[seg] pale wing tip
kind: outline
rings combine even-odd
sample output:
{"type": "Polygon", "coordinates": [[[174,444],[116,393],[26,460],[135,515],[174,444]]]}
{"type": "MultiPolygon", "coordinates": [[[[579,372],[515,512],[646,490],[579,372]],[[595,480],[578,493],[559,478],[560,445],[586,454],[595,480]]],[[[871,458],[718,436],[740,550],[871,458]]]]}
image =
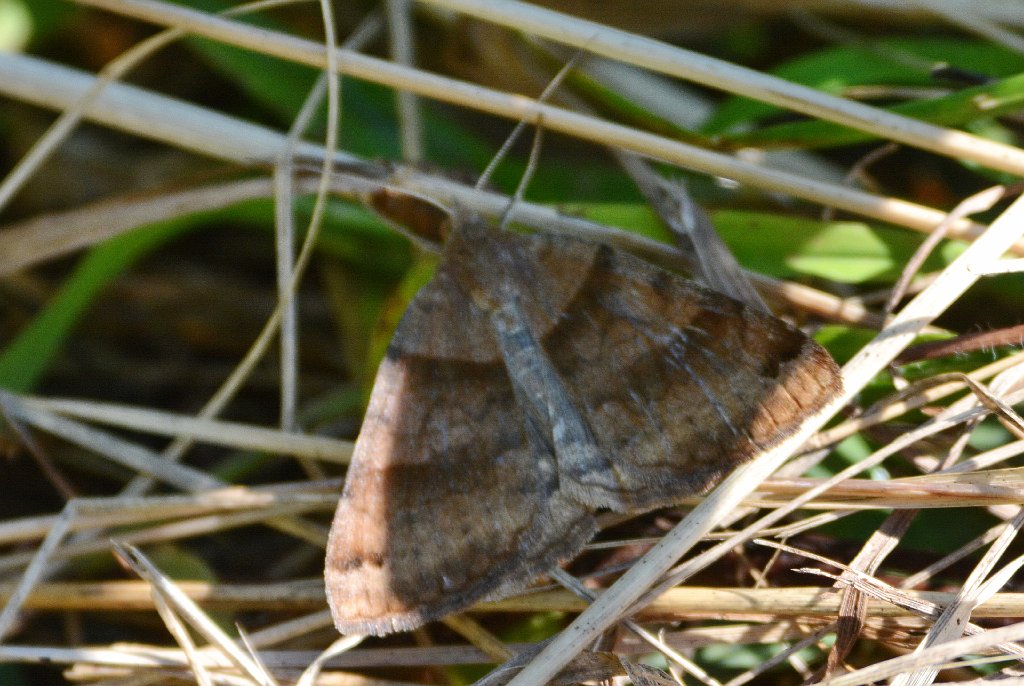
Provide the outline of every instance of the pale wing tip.
{"type": "Polygon", "coordinates": [[[432,619],[418,611],[390,614],[371,617],[359,617],[342,615],[332,607],[331,611],[335,626],[342,635],[361,635],[382,636],[415,629],[432,619]]]}

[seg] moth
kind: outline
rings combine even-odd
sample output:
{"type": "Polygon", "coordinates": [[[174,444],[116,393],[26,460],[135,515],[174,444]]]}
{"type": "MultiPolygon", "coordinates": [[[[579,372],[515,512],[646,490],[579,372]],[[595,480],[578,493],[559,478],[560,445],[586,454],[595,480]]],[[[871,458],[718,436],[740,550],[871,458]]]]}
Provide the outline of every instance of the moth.
{"type": "Polygon", "coordinates": [[[562,560],[574,557],[596,532],[596,511],[637,512],[668,505],[707,490],[738,464],[777,443],[840,391],[839,369],[825,349],[785,322],[606,245],[556,235],[521,235],[470,221],[459,224],[446,244],[436,274],[409,304],[380,365],[330,534],[324,579],[335,625],[343,634],[382,634],[413,628],[486,599],[514,593],[562,560]]]}

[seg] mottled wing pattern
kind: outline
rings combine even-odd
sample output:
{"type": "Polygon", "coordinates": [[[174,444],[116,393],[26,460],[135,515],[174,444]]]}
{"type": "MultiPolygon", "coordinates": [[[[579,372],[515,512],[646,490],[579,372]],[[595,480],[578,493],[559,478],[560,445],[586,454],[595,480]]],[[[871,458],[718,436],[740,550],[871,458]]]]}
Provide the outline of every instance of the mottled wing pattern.
{"type": "Polygon", "coordinates": [[[327,553],[326,584],[334,619],[341,632],[381,634],[411,628],[464,607],[483,597],[513,592],[562,559],[576,554],[596,530],[591,511],[560,494],[554,456],[538,454],[530,446],[502,364],[437,360],[406,353],[397,337],[380,369],[334,522],[327,553]]]}
{"type": "Polygon", "coordinates": [[[618,510],[641,510],[678,502],[682,497],[705,491],[738,464],[778,442],[840,390],[839,370],[827,352],[802,333],[781,321],[622,252],[601,246],[575,299],[566,306],[557,326],[541,342],[577,404],[585,414],[604,454],[612,455],[612,478],[588,478],[596,484],[616,484],[605,496],[605,506],[618,510]]]}
{"type": "Polygon", "coordinates": [[[470,226],[454,232],[434,279],[418,294],[404,316],[379,371],[332,528],[327,557],[326,582],[333,615],[341,632],[379,634],[413,627],[465,607],[479,599],[515,591],[561,559],[575,555],[595,532],[594,507],[642,511],[705,490],[726,471],[791,431],[839,388],[836,365],[819,346],[783,323],[611,248],[560,237],[523,236],[470,226]],[[528,331],[524,345],[545,357],[540,369],[555,369],[534,399],[515,396],[504,356],[496,338],[494,314],[513,297],[515,321],[528,331]],[[538,435],[537,417],[552,417],[551,406],[521,406],[555,397],[571,403],[598,451],[560,450],[555,439],[538,435]]]}

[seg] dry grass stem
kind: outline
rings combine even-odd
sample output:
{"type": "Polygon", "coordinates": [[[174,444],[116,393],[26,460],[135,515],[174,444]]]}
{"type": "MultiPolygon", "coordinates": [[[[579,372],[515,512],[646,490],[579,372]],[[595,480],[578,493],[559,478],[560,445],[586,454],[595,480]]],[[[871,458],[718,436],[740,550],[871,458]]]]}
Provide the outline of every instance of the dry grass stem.
{"type": "Polygon", "coordinates": [[[83,400],[35,398],[22,399],[26,407],[65,416],[158,436],[183,437],[199,442],[240,449],[247,449],[343,464],[347,464],[351,456],[352,442],[206,418],[191,417],[155,410],[83,400]]]}
{"type": "Polygon", "coordinates": [[[990,276],[999,274],[1016,273],[1024,272],[1024,259],[1001,259],[990,265],[983,266],[980,274],[990,276]]]}
{"type": "MultiPolygon", "coordinates": [[[[269,674],[231,639],[186,595],[172,582],[168,579],[137,549],[114,542],[113,546],[120,559],[127,564],[147,582],[159,603],[164,603],[166,608],[180,614],[184,620],[214,646],[236,667],[261,686],[277,686],[269,674]]],[[[179,636],[185,633],[183,625],[175,634],[179,636]]],[[[194,658],[194,654],[190,656],[190,662],[194,658]]]]}
{"type": "Polygon", "coordinates": [[[913,4],[924,9],[965,30],[969,33],[974,33],[995,43],[1024,54],[1024,38],[1002,27],[997,23],[981,15],[962,12],[962,8],[956,3],[948,0],[914,0],[913,4]]]}
{"type": "Polygon", "coordinates": [[[470,644],[478,648],[496,663],[502,663],[513,657],[513,653],[509,650],[501,640],[488,631],[477,621],[465,614],[453,614],[443,620],[445,625],[467,640],[470,644]]]}
{"type": "MultiPolygon", "coordinates": [[[[213,512],[226,512],[295,505],[312,506],[329,502],[329,497],[336,494],[339,482],[332,480],[323,482],[305,482],[255,487],[233,486],[205,491],[191,495],[167,495],[142,497],[80,498],[75,501],[78,514],[75,522],[71,524],[69,531],[75,532],[92,528],[117,527],[162,519],[181,518],[192,519],[213,512]]],[[[0,523],[0,545],[42,539],[54,524],[55,516],[42,516],[10,520],[0,523]]]]}
{"type": "MultiPolygon", "coordinates": [[[[893,198],[886,198],[778,170],[770,170],[733,157],[533,101],[397,65],[343,49],[339,56],[339,66],[348,74],[444,101],[514,119],[536,123],[542,119],[545,127],[612,147],[619,148],[768,191],[782,193],[928,233],[944,220],[945,213],[893,198]]],[[[146,20],[175,26],[206,37],[321,68],[326,66],[327,54],[321,45],[183,8],[159,3],[133,0],[78,0],[83,3],[146,20]]],[[[957,221],[950,227],[949,236],[966,239],[975,238],[983,228],[973,222],[957,221]]],[[[42,103],[47,100],[14,82],[8,87],[22,99],[42,103]]],[[[22,65],[0,62],[0,75],[12,70],[22,65]]],[[[132,128],[148,136],[155,135],[150,125],[132,128]]],[[[254,161],[252,147],[236,158],[254,161]]],[[[207,155],[226,148],[218,143],[206,149],[207,155]]],[[[175,135],[186,135],[180,130],[174,130],[175,135]]],[[[1024,243],[1014,248],[1024,251],[1024,243]]],[[[159,118],[173,115],[168,111],[159,118]]],[[[95,104],[100,109],[102,98],[95,104]]]]}
{"type": "MultiPolygon", "coordinates": [[[[816,568],[797,569],[796,571],[832,578],[838,587],[849,587],[869,596],[905,609],[927,620],[938,621],[946,610],[941,606],[927,600],[912,597],[905,591],[895,588],[852,566],[844,565],[815,554],[768,541],[759,540],[758,543],[801,555],[839,569],[844,572],[843,576],[838,576],[816,568]]],[[[1024,648],[1008,642],[996,647],[1003,652],[1024,660],[1024,648]]],[[[973,623],[965,622],[964,631],[970,635],[979,635],[985,630],[973,623]]]]}
{"type": "MultiPolygon", "coordinates": [[[[660,638],[631,620],[627,620],[622,623],[627,629],[658,651],[677,667],[708,686],[721,686],[720,683],[693,661],[680,654],[660,638]]],[[[554,568],[548,573],[560,584],[578,597],[587,602],[592,602],[596,596],[577,579],[559,568],[554,568]]]]}
{"type": "MultiPolygon", "coordinates": [[[[736,620],[769,621],[773,618],[804,619],[818,621],[835,618],[841,596],[827,587],[748,588],[682,586],[667,590],[637,615],[638,622],[658,619],[726,617],[736,620]]],[[[279,611],[306,612],[323,606],[323,583],[315,578],[300,581],[257,584],[210,583],[195,581],[175,582],[181,592],[212,611],[279,611]]],[[[42,582],[27,595],[23,606],[31,610],[105,612],[153,610],[154,606],[147,583],[139,581],[107,581],[103,582],[42,582]]],[[[472,608],[474,613],[580,612],[589,604],[569,591],[552,590],[479,603],[472,608]]],[[[946,607],[955,597],[956,593],[937,591],[901,591],[908,600],[906,607],[894,605],[887,599],[872,601],[869,607],[870,616],[877,619],[890,618],[906,619],[916,615],[908,607],[946,607]]],[[[1008,619],[1024,614],[1024,593],[997,592],[976,608],[973,615],[977,618],[1008,619]]],[[[314,629],[329,626],[329,618],[322,610],[314,615],[314,629]]],[[[0,598],[7,600],[13,591],[11,583],[0,586],[0,598]]],[[[260,632],[254,632],[258,645],[269,645],[285,639],[265,640],[260,632]]],[[[313,630],[304,626],[301,633],[313,630]]]]}
{"type": "MultiPolygon", "coordinates": [[[[915,655],[921,655],[931,648],[938,648],[953,641],[962,635],[969,624],[968,620],[977,604],[983,600],[985,587],[982,582],[986,579],[1021,527],[1024,523],[1024,510],[1021,510],[1011,524],[1003,528],[1000,533],[968,576],[954,600],[948,604],[915,650],[915,655]]],[[[938,671],[933,664],[925,664],[914,671],[900,674],[893,682],[898,686],[925,686],[933,681],[938,671]]],[[[1005,584],[1008,579],[1003,578],[999,585],[1005,584]]],[[[1016,571],[1017,564],[1010,573],[1016,571]]]]}
{"type": "Polygon", "coordinates": [[[859,686],[887,678],[909,673],[916,669],[940,666],[955,665],[963,656],[977,653],[1004,642],[1020,641],[1024,636],[1024,622],[989,630],[980,635],[963,638],[936,646],[920,652],[902,656],[859,669],[853,672],[821,682],[823,686],[859,686]]]}
{"type": "MultiPolygon", "coordinates": [[[[530,686],[561,678],[633,674],[633,683],[672,683],[636,660],[655,651],[681,683],[684,674],[708,686],[741,686],[788,668],[806,683],[853,686],[891,679],[894,686],[928,686],[944,668],[964,681],[982,661],[1024,660],[1024,593],[1014,592],[1024,562],[1017,533],[1024,524],[1024,421],[1015,407],[1024,401],[1024,351],[980,363],[959,354],[1015,345],[1019,327],[1001,320],[977,334],[954,305],[983,279],[1023,273],[1024,198],[1018,197],[987,224],[969,219],[1012,194],[1009,184],[957,201],[901,183],[906,200],[881,191],[907,145],[970,177],[964,188],[991,185],[965,163],[1024,176],[1024,149],[925,122],[641,36],[515,0],[386,0],[384,10],[352,23],[328,0],[315,4],[323,36],[314,41],[227,17],[289,4],[288,0],[247,3],[218,16],[160,0],[70,0],[73,4],[164,27],[91,74],[14,52],[0,52],[0,94],[60,113],[0,183],[0,209],[48,172],[44,165],[84,120],[237,166],[250,177],[112,196],[0,226],[0,284],[39,310],[59,285],[60,259],[143,227],[261,199],[274,201],[274,275],[266,278],[265,317],[234,350],[238,363],[211,362],[210,397],[183,401],[180,412],[55,395],[79,393],[56,384],[33,396],[0,388],[0,414],[15,428],[11,451],[30,450],[59,504],[0,522],[0,661],[68,666],[65,678],[99,684],[411,685],[429,679],[466,680],[450,666],[504,664],[479,683],[530,686]],[[333,349],[320,354],[349,373],[342,426],[335,416],[303,425],[307,352],[306,310],[334,301],[337,326],[378,337],[367,313],[379,308],[382,332],[396,308],[386,293],[412,286],[398,274],[439,246],[423,236],[364,292],[336,268],[330,298],[306,300],[314,281],[306,276],[333,199],[366,206],[382,190],[419,198],[439,208],[515,221],[519,226],[609,243],[667,268],[704,276],[757,309],[781,301],[798,323],[834,322],[819,337],[844,356],[845,334],[873,332],[843,367],[843,391],[790,436],[730,474],[713,491],[651,515],[601,513],[599,535],[570,570],[553,568],[545,584],[513,597],[479,603],[409,637],[336,639],[321,577],[308,572],[321,564],[327,535],[324,515],[336,506],[342,469],[351,459],[354,443],[323,434],[353,435],[365,371],[333,349]],[[794,199],[873,220],[926,235],[905,265],[868,251],[855,255],[901,277],[893,287],[876,291],[888,278],[813,273],[801,284],[743,270],[714,231],[709,215],[649,160],[755,189],[742,202],[780,201],[771,212],[792,218],[813,213],[794,199]],[[194,37],[321,70],[285,132],[118,81],[178,39],[194,37]],[[535,170],[545,175],[542,129],[613,150],[682,235],[681,248],[522,198],[535,170]],[[684,96],[679,81],[746,97],[877,137],[885,147],[861,157],[845,181],[840,156],[804,149],[738,151],[700,133],[693,112],[675,113],[684,96]],[[416,165],[433,155],[433,108],[420,98],[516,122],[515,132],[481,178],[483,182],[506,156],[518,165],[510,140],[532,124],[536,140],[513,198],[416,165]],[[420,69],[413,45],[424,16],[461,31],[471,18],[539,60],[521,70],[547,87],[537,99],[420,69]],[[395,90],[403,162],[391,162],[338,150],[350,92],[341,75],[395,90]],[[574,91],[582,75],[651,116],[651,131],[593,115],[574,91]],[[935,552],[914,549],[913,518],[939,518],[969,510],[989,519],[935,552]],[[138,549],[141,544],[201,558],[212,581],[174,581],[138,549]],[[723,644],[774,652],[723,678],[693,651],[723,644]],[[251,530],[267,536],[245,576],[226,577],[215,554],[251,530]],[[158,637],[91,647],[75,633],[108,616],[158,637]],[[231,417],[259,416],[273,427],[219,418],[249,383],[257,401],[231,417]],[[827,526],[838,523],[869,530],[854,546],[840,545],[827,526]],[[65,619],[66,639],[37,639],[34,621],[65,619]],[[272,456],[239,477],[237,452],[272,456]],[[534,620],[544,627],[519,644],[506,637],[534,620]],[[276,365],[273,391],[250,383],[271,364],[276,365]],[[949,238],[967,242],[954,259],[934,249],[949,238]],[[390,60],[361,53],[389,35],[390,60]],[[870,663],[852,647],[861,638],[878,643],[870,663]],[[110,553],[143,580],[118,578],[110,553]],[[664,88],[661,105],[630,94],[664,88]],[[883,512],[883,525],[861,524],[865,512],[883,512]],[[320,143],[304,140],[327,113],[320,143]],[[344,44],[333,32],[355,24],[344,44]],[[794,569],[797,556],[821,566],[794,569]],[[246,624],[231,636],[226,618],[246,624]],[[371,678],[350,670],[389,670],[371,678]]],[[[967,18],[954,0],[918,0],[915,8],[1024,53],[1024,41],[1005,26],[1024,27],[1016,4],[985,0],[967,18]]],[[[806,17],[802,24],[838,43],[867,43],[867,36],[806,17]]],[[[906,16],[907,5],[874,3],[881,17],[906,16]]],[[[847,93],[895,94],[868,83],[847,93]]],[[[1010,135],[1018,115],[991,122],[1010,135]]],[[[10,321],[33,320],[25,306],[10,321]]],[[[227,337],[232,321],[215,324],[227,337]]]]}
{"type": "MultiPolygon", "coordinates": [[[[916,386],[912,386],[888,399],[882,400],[859,417],[822,431],[810,440],[805,446],[805,450],[812,450],[836,443],[867,428],[893,420],[911,411],[925,406],[964,390],[966,386],[963,380],[956,379],[939,385],[927,380],[919,385],[924,387],[918,391],[916,386]]],[[[1016,367],[1024,363],[1024,353],[1016,353],[995,361],[966,375],[972,380],[983,381],[991,378],[1002,372],[1016,367]]]]}
{"type": "MultiPolygon", "coordinates": [[[[119,540],[136,545],[141,545],[182,540],[249,526],[271,523],[275,520],[285,520],[298,515],[332,510],[336,503],[336,489],[333,494],[310,498],[301,498],[298,502],[261,506],[257,511],[194,517],[153,526],[132,527],[118,536],[119,540]]],[[[50,556],[52,560],[68,560],[87,555],[109,551],[109,543],[103,539],[85,538],[64,544],[50,556]]],[[[30,563],[34,555],[29,551],[0,556],[0,571],[7,572],[21,569],[30,563]]],[[[323,536],[319,541],[322,548],[323,536]]]]}
{"type": "MultiPolygon", "coordinates": [[[[1024,151],[957,131],[934,126],[850,101],[826,95],[816,90],[647,38],[514,0],[424,0],[430,3],[496,23],[651,70],[739,94],[853,128],[873,133],[884,139],[893,140],[951,157],[972,160],[991,167],[1019,174],[1024,173],[1024,151]]],[[[104,6],[110,0],[81,0],[104,6]]]]}

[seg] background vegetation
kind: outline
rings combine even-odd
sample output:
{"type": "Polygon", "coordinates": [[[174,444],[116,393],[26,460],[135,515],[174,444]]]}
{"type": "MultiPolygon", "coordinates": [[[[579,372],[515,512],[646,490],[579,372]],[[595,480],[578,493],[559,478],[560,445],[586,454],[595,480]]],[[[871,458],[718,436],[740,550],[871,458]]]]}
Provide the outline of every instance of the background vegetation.
{"type": "MultiPolygon", "coordinates": [[[[92,683],[171,683],[194,678],[187,663],[139,665],[156,653],[127,645],[175,647],[142,584],[111,555],[110,537],[136,542],[160,570],[194,596],[222,630],[258,632],[269,668],[287,684],[338,636],[323,613],[321,540],[380,356],[398,318],[437,260],[367,206],[367,189],[336,180],[302,285],[284,356],[274,344],[216,415],[187,427],[174,422],[201,413],[251,347],[278,304],[281,241],[299,244],[313,215],[318,155],[300,151],[295,163],[304,182],[292,209],[297,235],[276,240],[271,173],[282,139],[233,140],[231,122],[249,122],[281,134],[294,124],[319,70],[263,52],[271,44],[253,32],[235,45],[191,34],[143,57],[122,80],[194,105],[186,114],[158,106],[136,130],[116,120],[125,100],[99,101],[95,120],[79,123],[19,182],[15,175],[57,116],[84,94],[62,68],[19,91],[14,74],[26,56],[93,73],[157,31],[133,0],[112,14],[82,1],[0,0],[0,168],[8,172],[0,200],[0,385],[7,424],[3,432],[5,498],[0,502],[1,594],[12,611],[0,620],[0,682],[49,684],[61,674],[92,683]],[[268,501],[169,495],[232,484],[267,487],[268,501]],[[282,412],[282,369],[296,369],[296,410],[282,412]],[[156,476],[157,486],[135,486],[131,501],[110,500],[141,474],[156,476]],[[164,472],[158,455],[181,450],[185,470],[164,472]],[[223,135],[204,137],[216,114],[231,117],[223,135]],[[111,654],[61,653],[60,648],[109,646],[111,654]],[[268,627],[309,621],[272,641],[268,627]],[[19,613],[10,602],[20,582],[29,593],[19,613]],[[265,523],[304,515],[287,533],[265,523]]],[[[1004,199],[958,223],[907,271],[912,258],[945,213],[984,188],[1016,182],[1024,167],[1008,156],[1002,166],[969,158],[942,136],[930,147],[900,143],[898,129],[869,130],[829,114],[801,115],[702,76],[696,83],[582,58],[548,102],[748,164],[741,183],[668,146],[656,169],[684,186],[777,313],[809,330],[844,364],[876,342],[896,280],[911,278],[895,310],[928,287],[1010,203],[1004,199]],[[805,180],[807,193],[793,192],[771,169],[805,180]],[[833,204],[817,194],[863,193],[833,204]]],[[[644,619],[668,629],[664,639],[700,667],[687,683],[797,683],[842,675],[843,664],[822,672],[834,643],[839,594],[811,595],[832,580],[791,571],[798,566],[842,571],[799,555],[802,549],[848,565],[887,526],[893,549],[857,567],[898,590],[946,592],[928,598],[948,605],[958,593],[990,599],[977,622],[988,629],[1021,620],[1019,581],[1020,426],[1009,408],[986,401],[997,414],[959,421],[892,452],[845,491],[842,486],[785,519],[787,552],[747,542],[691,578],[686,586],[763,590],[742,607],[720,595],[681,595],[644,619]],[[921,475],[975,457],[959,480],[921,475]]],[[[784,2],[725,11],[698,3],[630,4],[588,18],[693,51],[694,71],[711,70],[708,57],[1007,146],[1020,145],[1024,58],[1014,3],[962,3],[971,16],[943,16],[947,3],[843,8],[784,2]]],[[[956,294],[887,371],[871,375],[817,442],[797,470],[761,488],[731,530],[936,420],[978,402],[956,372],[967,373],[1013,404],[1019,376],[1024,280],[1012,265],[956,294]]],[[[446,183],[474,184],[523,114],[511,98],[501,115],[424,97],[418,105],[420,152],[405,145],[393,88],[347,75],[341,81],[340,170],[364,179],[385,172],[399,189],[459,205],[446,183]]],[[[568,593],[553,591],[472,614],[473,618],[361,645],[321,683],[470,683],[516,644],[541,641],[562,629],[580,608],[568,593]]],[[[620,243],[673,260],[673,237],[607,147],[607,135],[589,119],[570,132],[551,120],[525,201],[618,230],[620,243]]],[[[416,67],[494,89],[537,98],[573,50],[429,2],[410,13],[416,67]]],[[[602,589],[687,513],[687,505],[609,525],[598,540],[619,542],[589,550],[568,569],[602,589]]],[[[936,621],[874,597],[860,638],[843,660],[852,670],[914,650],[936,621]]],[[[377,15],[381,20],[360,51],[394,61],[388,38],[397,19],[372,2],[334,6],[339,42],[377,15]]],[[[237,20],[322,43],[321,8],[298,3],[237,20]]],[[[510,195],[528,172],[529,135],[518,140],[487,186],[510,195]]],[[[681,674],[679,665],[620,629],[605,646],[614,654],[681,674]]],[[[967,680],[1005,668],[1004,663],[944,670],[944,680],[967,680]]],[[[303,138],[320,145],[330,127],[320,106],[303,138]]],[[[177,5],[215,13],[233,6],[216,0],[184,0],[177,5]]],[[[560,3],[569,25],[589,4],[560,3]]],[[[481,194],[477,212],[499,213],[481,194]]],[[[621,674],[606,665],[583,676],[621,674]]]]}

